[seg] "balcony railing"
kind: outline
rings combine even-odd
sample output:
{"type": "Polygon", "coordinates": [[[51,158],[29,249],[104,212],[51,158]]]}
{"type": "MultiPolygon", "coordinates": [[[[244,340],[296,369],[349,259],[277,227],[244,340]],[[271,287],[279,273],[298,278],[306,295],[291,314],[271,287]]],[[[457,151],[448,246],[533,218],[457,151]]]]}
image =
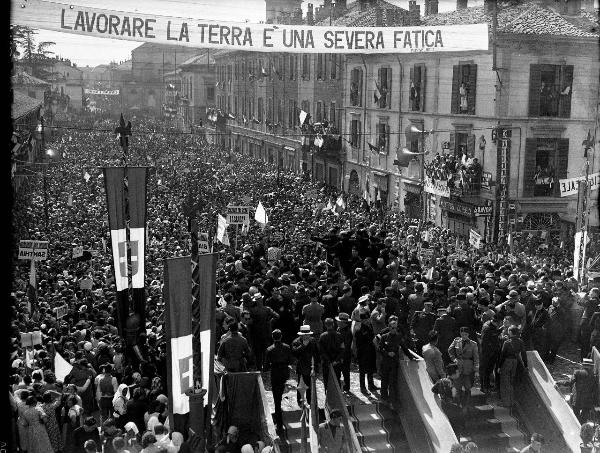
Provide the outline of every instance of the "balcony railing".
{"type": "Polygon", "coordinates": [[[466,165],[454,161],[453,159],[449,160],[436,156],[433,161],[425,164],[425,175],[433,181],[446,181],[452,195],[461,196],[477,195],[481,192],[482,172],[482,167],[477,163],[470,163],[466,165]]]}

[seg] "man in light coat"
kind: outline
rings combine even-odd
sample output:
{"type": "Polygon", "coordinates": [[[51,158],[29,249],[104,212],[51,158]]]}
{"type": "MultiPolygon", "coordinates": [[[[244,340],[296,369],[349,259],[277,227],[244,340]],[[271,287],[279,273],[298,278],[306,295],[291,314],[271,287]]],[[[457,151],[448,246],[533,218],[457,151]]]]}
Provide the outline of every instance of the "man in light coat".
{"type": "Polygon", "coordinates": [[[319,451],[321,452],[334,453],[349,453],[345,443],[344,427],[342,425],[342,412],[338,409],[333,409],[330,413],[330,420],[322,423],[318,427],[318,437],[319,451]]]}
{"type": "Polygon", "coordinates": [[[477,342],[469,339],[470,329],[464,326],[460,328],[460,337],[456,337],[448,349],[448,353],[451,360],[458,365],[459,373],[459,377],[456,382],[456,386],[461,395],[461,404],[463,408],[469,407],[471,390],[479,371],[479,363],[478,346],[477,342]]]}

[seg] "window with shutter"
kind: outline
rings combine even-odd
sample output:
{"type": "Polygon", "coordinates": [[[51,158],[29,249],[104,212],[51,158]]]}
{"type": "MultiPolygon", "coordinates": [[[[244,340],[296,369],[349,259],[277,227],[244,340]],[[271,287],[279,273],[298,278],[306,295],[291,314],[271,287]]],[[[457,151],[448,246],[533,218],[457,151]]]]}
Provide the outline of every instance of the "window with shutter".
{"type": "Polygon", "coordinates": [[[336,79],[337,77],[337,63],[338,65],[337,59],[337,55],[335,54],[331,54],[330,57],[331,62],[330,67],[330,78],[332,79],[336,79]]]}
{"type": "Polygon", "coordinates": [[[309,55],[307,54],[303,54],[302,57],[302,78],[306,80],[310,80],[310,64],[309,55]]]}
{"type": "Polygon", "coordinates": [[[322,80],[323,78],[323,54],[318,54],[317,57],[317,67],[316,76],[317,80],[322,80]]]}
{"type": "Polygon", "coordinates": [[[451,132],[450,135],[449,144],[450,148],[449,149],[452,154],[456,153],[456,138],[455,133],[451,132]]]}
{"type": "Polygon", "coordinates": [[[379,108],[390,108],[390,99],[391,77],[391,68],[378,68],[378,77],[377,82],[380,94],[379,104],[379,108]]]}
{"type": "Polygon", "coordinates": [[[540,116],[540,104],[541,82],[541,65],[530,65],[529,97],[529,116],[534,117],[540,116]]]}
{"type": "Polygon", "coordinates": [[[526,153],[524,179],[524,196],[547,197],[554,197],[559,196],[558,180],[566,178],[568,165],[569,139],[539,139],[528,139],[526,143],[526,153]]]}
{"type": "Polygon", "coordinates": [[[321,123],[323,119],[322,113],[322,109],[323,103],[320,101],[318,101],[316,106],[316,110],[315,114],[316,118],[316,122],[321,123]]]}
{"type": "Polygon", "coordinates": [[[351,137],[351,146],[355,148],[359,147],[358,146],[358,125],[359,121],[355,119],[354,118],[351,122],[351,129],[350,133],[351,137]]]}
{"type": "Polygon", "coordinates": [[[336,116],[336,104],[337,103],[333,102],[330,104],[329,113],[329,126],[337,129],[336,116]]]}
{"type": "Polygon", "coordinates": [[[476,139],[474,134],[468,136],[467,143],[467,153],[469,158],[473,158],[475,154],[475,145],[476,139]]]}
{"type": "Polygon", "coordinates": [[[459,110],[459,98],[460,76],[461,74],[460,69],[460,65],[454,65],[453,68],[452,91],[451,100],[451,113],[456,114],[460,113],[459,110]]]}
{"type": "Polygon", "coordinates": [[[257,114],[257,118],[259,122],[262,122],[263,120],[263,112],[264,108],[263,103],[263,99],[261,96],[259,99],[258,97],[257,114]]]}
{"type": "Polygon", "coordinates": [[[525,155],[525,160],[523,180],[523,197],[533,197],[535,189],[536,160],[537,148],[537,138],[526,138],[525,155]]]}
{"type": "Polygon", "coordinates": [[[413,66],[410,70],[410,94],[411,111],[423,111],[423,87],[424,67],[421,63],[413,66]]]}
{"type": "Polygon", "coordinates": [[[573,85],[573,73],[574,67],[571,65],[562,66],[562,73],[560,89],[559,102],[559,116],[565,118],[569,118],[571,111],[572,83],[573,85]]]}
{"type": "Polygon", "coordinates": [[[351,73],[350,92],[350,100],[352,106],[362,106],[362,69],[358,68],[354,68],[351,73]]]}

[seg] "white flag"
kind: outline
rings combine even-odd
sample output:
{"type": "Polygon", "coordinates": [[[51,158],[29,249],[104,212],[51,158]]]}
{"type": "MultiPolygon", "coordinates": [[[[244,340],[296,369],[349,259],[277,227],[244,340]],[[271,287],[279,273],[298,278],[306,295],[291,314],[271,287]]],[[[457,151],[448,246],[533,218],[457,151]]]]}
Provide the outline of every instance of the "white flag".
{"type": "Polygon", "coordinates": [[[222,216],[219,214],[218,216],[217,235],[216,235],[218,240],[225,245],[229,246],[229,242],[226,229],[228,225],[226,218],[222,216]]]}
{"type": "Polygon", "coordinates": [[[87,183],[91,177],[87,171],[86,171],[84,175],[84,178],[87,183]]]}
{"type": "Polygon", "coordinates": [[[265,225],[268,223],[268,217],[266,211],[263,206],[260,200],[256,210],[254,219],[259,223],[265,225]]]}
{"type": "Polygon", "coordinates": [[[54,373],[57,380],[62,382],[65,378],[70,372],[72,370],[73,366],[69,363],[57,352],[54,359],[54,373]]]}
{"type": "Polygon", "coordinates": [[[333,206],[331,202],[331,199],[330,201],[329,199],[327,204],[323,209],[323,211],[329,211],[333,210],[333,206]]]}
{"type": "Polygon", "coordinates": [[[302,109],[299,115],[300,125],[301,126],[303,125],[305,120],[307,116],[307,112],[306,112],[303,110],[302,109]]]}
{"type": "Polygon", "coordinates": [[[335,213],[338,213],[342,211],[346,208],[346,205],[342,195],[340,194],[336,202],[335,209],[335,213]]]}

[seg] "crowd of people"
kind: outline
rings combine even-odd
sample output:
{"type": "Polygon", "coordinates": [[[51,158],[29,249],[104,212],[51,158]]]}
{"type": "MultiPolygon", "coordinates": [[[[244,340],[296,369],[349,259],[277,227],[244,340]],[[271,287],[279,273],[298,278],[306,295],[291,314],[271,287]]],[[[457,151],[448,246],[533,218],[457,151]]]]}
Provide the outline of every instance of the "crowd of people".
{"type": "MultiPolygon", "coordinates": [[[[343,391],[350,391],[351,368],[358,365],[361,392],[394,402],[399,360],[424,357],[431,380],[458,435],[469,433],[463,419],[470,406],[470,389],[476,385],[486,392],[499,391],[503,405],[513,405],[512,387],[519,370],[526,370],[526,350],[534,349],[551,364],[564,341],[577,330],[583,359],[588,358],[592,346],[600,347],[600,301],[598,288],[579,288],[565,257],[549,254],[509,261],[490,246],[480,250],[466,249],[448,230],[405,218],[403,213],[369,209],[361,200],[343,193],[347,207],[339,213],[324,208],[340,194],[333,189],[232,150],[224,150],[200,136],[176,132],[151,119],[132,118],[133,134],[127,159],[128,165],[149,165],[146,257],[147,327],[138,340],[140,361],[128,357],[114,318],[116,292],[101,166],[123,164],[122,150],[112,132],[115,120],[70,119],[69,128],[59,128],[48,144],[60,157],[46,169],[49,221],[44,222],[44,192],[41,178],[31,177],[15,195],[12,244],[21,239],[49,240],[48,259],[37,263],[37,295],[28,290],[30,262],[14,261],[11,307],[11,395],[15,441],[23,453],[129,452],[268,451],[268,445],[232,426],[206,446],[197,435],[170,430],[162,299],[163,258],[191,254],[190,223],[195,218],[201,230],[215,236],[217,214],[225,214],[227,204],[256,206],[259,201],[268,209],[268,225],[251,222],[248,229],[229,230],[230,246],[214,243],[213,250],[219,253],[217,277],[216,355],[227,371],[270,371],[277,429],[282,433],[281,399],[286,383],[294,373],[297,384],[309,384],[313,363],[327,385],[330,364],[343,391]],[[54,357],[59,353],[73,368],[62,380],[55,378],[54,357]],[[41,331],[41,344],[22,346],[22,333],[41,331]],[[72,258],[72,250],[81,245],[86,252],[82,258],[72,258]],[[436,253],[424,260],[419,250],[432,247],[436,253]],[[67,305],[66,314],[58,318],[56,308],[67,305]]],[[[321,426],[319,437],[324,442],[340,442],[331,426],[321,426]]],[[[577,412],[583,422],[588,418],[590,406],[577,412]]],[[[573,379],[587,379],[583,372],[573,379]]]]}

